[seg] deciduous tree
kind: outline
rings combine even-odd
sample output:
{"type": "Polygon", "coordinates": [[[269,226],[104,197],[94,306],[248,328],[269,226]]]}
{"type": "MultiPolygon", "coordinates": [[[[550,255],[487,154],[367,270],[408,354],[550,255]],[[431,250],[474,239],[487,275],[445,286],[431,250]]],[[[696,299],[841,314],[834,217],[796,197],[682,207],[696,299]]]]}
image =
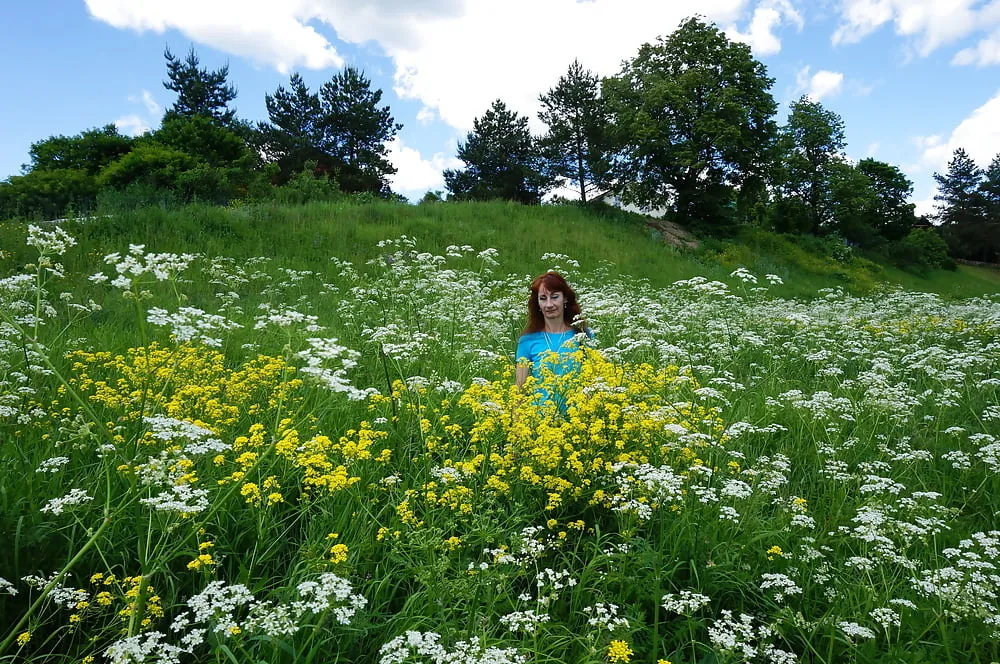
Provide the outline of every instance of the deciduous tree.
{"type": "Polygon", "coordinates": [[[612,108],[616,151],[614,176],[624,198],[648,207],[668,207],[679,220],[711,230],[726,227],[736,220],[737,190],[746,190],[740,201],[745,211],[762,192],[776,130],[773,116],[777,105],[769,91],[773,82],[762,63],[753,58],[749,46],[729,40],[720,29],[697,18],[689,18],[667,37],[641,47],[637,56],[626,63],[618,76],[605,81],[604,91],[612,108]]]}

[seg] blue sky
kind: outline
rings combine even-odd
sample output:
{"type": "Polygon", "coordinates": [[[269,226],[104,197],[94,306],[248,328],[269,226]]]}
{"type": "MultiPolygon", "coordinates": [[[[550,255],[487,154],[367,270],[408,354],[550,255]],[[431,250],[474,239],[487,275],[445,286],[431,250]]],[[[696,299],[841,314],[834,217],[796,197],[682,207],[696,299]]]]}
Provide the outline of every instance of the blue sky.
{"type": "Polygon", "coordinates": [[[456,165],[455,148],[496,97],[531,118],[537,132],[537,96],[553,85],[574,57],[600,75],[611,75],[646,42],[669,33],[685,17],[698,12],[750,46],[775,80],[772,92],[780,104],[778,120],[783,123],[790,102],[807,93],[844,118],[850,158],[871,156],[900,166],[914,182],[918,212],[933,208],[933,172],[943,172],[955,147],[963,147],[984,167],[1000,150],[1000,0],[568,0],[225,0],[37,0],[8,3],[0,32],[1,84],[5,99],[0,108],[0,179],[19,173],[31,143],[53,134],[71,134],[113,122],[126,134],[155,128],[174,95],[163,88],[165,46],[182,56],[193,45],[204,65],[213,68],[229,63],[239,116],[253,120],[267,119],[263,98],[297,70],[314,91],[347,63],[364,69],[404,127],[391,149],[398,172],[392,186],[413,199],[429,189],[442,189],[441,170],[456,165]]]}

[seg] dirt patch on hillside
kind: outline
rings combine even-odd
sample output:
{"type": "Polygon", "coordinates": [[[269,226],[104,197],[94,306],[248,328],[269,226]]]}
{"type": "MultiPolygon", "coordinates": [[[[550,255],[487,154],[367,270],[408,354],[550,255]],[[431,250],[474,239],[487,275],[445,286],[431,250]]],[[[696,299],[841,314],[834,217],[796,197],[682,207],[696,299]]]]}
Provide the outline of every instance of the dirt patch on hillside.
{"type": "Polygon", "coordinates": [[[646,225],[659,233],[665,242],[679,248],[686,248],[695,249],[700,246],[700,241],[680,225],[670,221],[650,218],[646,220],[646,225]]]}

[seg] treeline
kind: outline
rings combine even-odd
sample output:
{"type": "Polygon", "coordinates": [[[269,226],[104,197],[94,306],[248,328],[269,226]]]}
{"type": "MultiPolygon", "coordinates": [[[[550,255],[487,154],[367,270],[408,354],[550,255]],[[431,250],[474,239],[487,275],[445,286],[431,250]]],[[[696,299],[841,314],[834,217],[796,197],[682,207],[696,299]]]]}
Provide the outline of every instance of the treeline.
{"type": "MultiPolygon", "coordinates": [[[[792,104],[784,125],[775,120],[777,105],[770,91],[774,81],[746,45],[731,41],[716,26],[691,17],[669,36],[642,46],[616,76],[601,79],[576,61],[540,99],[544,135],[532,136],[527,119],[497,100],[475,123],[457,152],[465,167],[443,172],[446,191],[429,192],[424,201],[505,199],[533,205],[558,187],[569,188],[584,204],[611,191],[619,200],[666,212],[669,218],[704,234],[726,235],[747,224],[789,233],[822,236],[837,244],[882,254],[901,265],[921,269],[953,266],[950,256],[995,262],[1000,254],[1000,162],[983,172],[959,149],[940,182],[939,210],[933,219],[917,218],[909,202],[913,184],[897,166],[871,158],[852,163],[846,156],[845,124],[837,114],[805,96],[792,104]]],[[[134,139],[120,135],[112,125],[69,137],[55,136],[33,144],[24,173],[0,184],[0,216],[56,216],[70,209],[85,212],[109,198],[137,204],[152,201],[304,200],[357,194],[392,198],[388,177],[396,171],[388,159],[387,145],[401,128],[362,72],[348,67],[312,92],[297,74],[265,98],[270,121],[253,124],[239,119],[231,106],[237,91],[227,81],[228,67],[213,71],[202,68],[193,49],[183,61],[167,51],[167,88],[178,96],[157,130],[134,139]]]]}

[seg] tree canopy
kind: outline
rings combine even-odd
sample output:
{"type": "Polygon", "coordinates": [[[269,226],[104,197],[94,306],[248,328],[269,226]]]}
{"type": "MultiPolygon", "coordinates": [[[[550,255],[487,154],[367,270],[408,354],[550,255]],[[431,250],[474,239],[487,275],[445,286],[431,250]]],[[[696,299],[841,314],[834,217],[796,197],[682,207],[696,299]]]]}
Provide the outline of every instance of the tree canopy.
{"type": "Polygon", "coordinates": [[[480,200],[503,199],[536,205],[550,184],[549,178],[543,173],[541,156],[537,143],[529,131],[527,118],[509,110],[499,98],[484,115],[474,120],[473,129],[458,149],[458,158],[465,162],[466,168],[459,170],[448,169],[444,173],[445,183],[451,198],[458,200],[480,200]]]}
{"type": "Polygon", "coordinates": [[[227,105],[237,97],[237,91],[235,87],[227,83],[229,64],[212,71],[200,66],[200,60],[192,46],[183,61],[173,54],[169,48],[165,49],[164,56],[167,62],[167,80],[163,82],[165,89],[178,93],[177,99],[167,112],[167,117],[200,115],[211,118],[225,126],[234,120],[236,111],[227,105]]]}
{"type": "Polygon", "coordinates": [[[748,206],[762,194],[776,129],[773,117],[777,105],[769,91],[773,82],[762,63],[754,59],[748,46],[730,41],[718,27],[690,17],[667,37],[641,47],[637,56],[625,63],[619,75],[605,81],[604,90],[612,111],[616,151],[613,175],[624,198],[648,207],[667,207],[680,221],[704,228],[727,226],[735,221],[737,189],[745,189],[744,203],[748,206]]]}
{"type": "Polygon", "coordinates": [[[607,134],[609,115],[606,102],[600,95],[600,78],[582,66],[578,60],[574,61],[555,86],[538,98],[542,106],[539,117],[548,127],[548,132],[540,140],[540,148],[545,157],[545,164],[551,177],[565,179],[579,191],[581,201],[587,202],[589,193],[606,189],[610,183],[610,163],[607,157],[607,134]]]}

